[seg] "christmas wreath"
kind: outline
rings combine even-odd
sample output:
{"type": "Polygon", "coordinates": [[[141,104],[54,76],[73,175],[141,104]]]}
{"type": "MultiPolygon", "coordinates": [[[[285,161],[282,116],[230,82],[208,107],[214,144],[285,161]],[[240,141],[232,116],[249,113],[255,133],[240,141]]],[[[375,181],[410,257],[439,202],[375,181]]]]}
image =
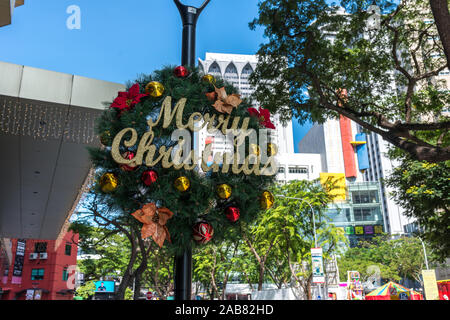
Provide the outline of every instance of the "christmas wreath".
{"type": "MultiPolygon", "coordinates": [[[[120,92],[112,104],[103,112],[96,125],[96,131],[103,146],[90,149],[91,159],[96,170],[95,192],[141,227],[143,238],[151,237],[160,246],[167,245],[179,253],[193,241],[198,245],[213,241],[220,241],[226,237],[239,237],[239,233],[234,231],[242,221],[249,223],[254,220],[260,211],[270,208],[273,204],[273,195],[267,191],[275,180],[276,166],[274,160],[276,146],[257,135],[257,143],[244,138],[237,144],[238,136],[233,136],[232,152],[238,155],[237,148],[244,146],[246,161],[238,164],[232,154],[227,158],[220,154],[218,158],[202,154],[200,160],[188,157],[179,140],[172,135],[182,128],[192,133],[199,125],[211,129],[242,128],[258,132],[262,129],[274,128],[267,110],[262,109],[256,110],[249,99],[241,99],[236,88],[221,79],[216,79],[210,75],[203,75],[198,69],[169,66],[150,75],[143,75],[124,92],[120,92]],[[182,163],[173,161],[177,155],[185,157],[182,163]],[[269,161],[263,164],[260,160],[264,153],[269,161]]],[[[208,132],[210,138],[217,133],[208,132]]],[[[183,141],[191,145],[192,141],[183,141]]]]}

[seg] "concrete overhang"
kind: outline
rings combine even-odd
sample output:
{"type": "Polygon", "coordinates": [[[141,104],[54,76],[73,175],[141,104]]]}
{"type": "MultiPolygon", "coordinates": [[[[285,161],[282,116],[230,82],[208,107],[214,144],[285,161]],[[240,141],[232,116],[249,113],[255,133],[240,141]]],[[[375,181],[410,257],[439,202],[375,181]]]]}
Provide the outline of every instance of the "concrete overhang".
{"type": "Polygon", "coordinates": [[[80,196],[80,192],[90,170],[91,165],[86,147],[100,144],[94,132],[95,121],[105,108],[105,103],[112,102],[119,91],[125,91],[125,85],[13,64],[0,62],[0,149],[2,153],[0,160],[0,177],[2,177],[0,187],[0,237],[34,239],[56,239],[80,196]]]}
{"type": "Polygon", "coordinates": [[[11,24],[14,10],[14,8],[20,6],[24,4],[24,0],[0,0],[0,27],[5,26],[11,24]]]}

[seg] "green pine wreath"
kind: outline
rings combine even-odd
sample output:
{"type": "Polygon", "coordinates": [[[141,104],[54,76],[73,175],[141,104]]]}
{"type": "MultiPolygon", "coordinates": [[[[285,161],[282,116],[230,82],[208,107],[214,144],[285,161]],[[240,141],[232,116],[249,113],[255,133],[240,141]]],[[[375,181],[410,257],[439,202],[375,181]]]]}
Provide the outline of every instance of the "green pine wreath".
{"type": "MultiPolygon", "coordinates": [[[[215,90],[214,85],[204,80],[204,76],[197,68],[187,68],[189,74],[185,77],[174,75],[174,66],[168,66],[149,75],[141,75],[135,83],[139,84],[139,95],[135,95],[137,103],[133,103],[132,97],[126,101],[131,107],[126,110],[120,110],[112,105],[103,112],[96,125],[96,132],[101,138],[103,147],[89,148],[90,156],[96,171],[95,193],[113,208],[119,211],[122,218],[139,226],[143,225],[130,215],[147,203],[155,203],[157,207],[166,207],[175,214],[167,222],[166,226],[170,234],[171,242],[167,241],[163,244],[178,253],[182,252],[186,247],[196,243],[193,239],[193,226],[200,221],[206,221],[214,228],[212,243],[227,239],[240,237],[238,225],[242,222],[251,223],[263,209],[260,202],[262,194],[275,182],[275,174],[271,176],[239,173],[209,172],[205,174],[201,170],[169,169],[163,168],[160,161],[155,167],[146,167],[145,163],[130,171],[123,170],[120,165],[113,160],[110,147],[115,135],[125,128],[134,128],[140,138],[148,129],[147,121],[150,117],[155,119],[159,116],[162,103],[167,96],[172,97],[172,106],[183,97],[187,99],[183,115],[183,124],[187,122],[192,113],[224,115],[215,109],[206,94],[215,90]],[[112,173],[117,177],[118,185],[112,192],[104,192],[98,180],[106,173],[112,173]],[[157,81],[164,86],[164,94],[158,98],[143,96],[147,83],[157,81]],[[141,180],[143,172],[150,169],[158,174],[157,181],[148,187],[141,180]],[[182,193],[174,187],[174,181],[183,175],[190,180],[190,188],[182,193]],[[229,205],[240,209],[240,219],[233,223],[228,220],[224,212],[229,205]],[[216,192],[219,184],[226,184],[232,187],[232,195],[226,200],[221,199],[216,192]]],[[[258,130],[264,127],[260,118],[251,116],[248,109],[253,107],[249,99],[244,98],[241,104],[231,112],[231,117],[250,118],[249,128],[258,130]]],[[[153,129],[155,136],[154,144],[159,147],[164,145],[168,148],[176,144],[170,138],[173,131],[177,128],[174,120],[168,128],[163,128],[161,123],[153,129]]],[[[215,87],[219,88],[224,87],[228,94],[238,93],[237,89],[222,79],[216,79],[215,87]]],[[[126,148],[121,144],[120,152],[136,152],[136,147],[126,148]]],[[[250,150],[248,144],[245,150],[250,150]]]]}

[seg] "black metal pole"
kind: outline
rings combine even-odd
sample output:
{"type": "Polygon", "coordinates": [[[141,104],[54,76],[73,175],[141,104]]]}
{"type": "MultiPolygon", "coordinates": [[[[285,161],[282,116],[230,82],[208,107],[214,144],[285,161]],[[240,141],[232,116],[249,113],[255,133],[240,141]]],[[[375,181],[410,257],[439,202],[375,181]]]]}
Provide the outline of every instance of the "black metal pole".
{"type": "MultiPolygon", "coordinates": [[[[202,11],[211,0],[206,0],[200,8],[184,5],[178,0],[174,0],[175,3],[180,13],[183,22],[182,45],[182,53],[181,64],[184,66],[195,67],[196,34],[196,24],[199,16],[202,11]]],[[[175,257],[174,269],[174,286],[175,300],[191,300],[192,288],[192,250],[190,246],[182,253],[184,254],[175,257]]]]}

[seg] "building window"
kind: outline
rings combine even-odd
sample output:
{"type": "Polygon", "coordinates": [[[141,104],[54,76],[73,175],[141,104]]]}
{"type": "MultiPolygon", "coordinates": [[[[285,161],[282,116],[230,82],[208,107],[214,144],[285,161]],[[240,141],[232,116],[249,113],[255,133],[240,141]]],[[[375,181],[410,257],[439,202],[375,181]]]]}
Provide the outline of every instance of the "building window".
{"type": "Polygon", "coordinates": [[[376,220],[375,214],[375,210],[372,208],[354,208],[354,215],[355,221],[372,221],[376,220]]]}
{"type": "Polygon", "coordinates": [[[307,174],[308,172],[308,168],[304,167],[300,167],[296,166],[297,167],[289,167],[289,173],[298,174],[307,174]]]}
{"type": "Polygon", "coordinates": [[[252,72],[253,74],[253,69],[250,64],[248,64],[243,68],[242,73],[243,75],[247,75],[247,78],[252,72]]]}
{"type": "Polygon", "coordinates": [[[219,76],[221,75],[221,71],[219,66],[215,61],[210,67],[208,73],[215,75],[219,75],[219,76]]]}
{"type": "Polygon", "coordinates": [[[65,248],[65,255],[70,256],[71,254],[71,243],[66,243],[65,248]]]}
{"type": "Polygon", "coordinates": [[[354,204],[376,203],[378,203],[378,195],[377,191],[373,190],[369,190],[371,191],[356,191],[352,192],[352,199],[354,204]]]}
{"type": "Polygon", "coordinates": [[[283,167],[279,167],[278,169],[278,173],[285,173],[285,168],[283,167]]]}
{"type": "Polygon", "coordinates": [[[45,269],[32,269],[31,276],[31,280],[43,280],[44,278],[44,273],[45,269]]]}
{"type": "Polygon", "coordinates": [[[66,266],[63,270],[62,279],[63,281],[67,281],[68,279],[68,269],[66,266]]]}
{"type": "Polygon", "coordinates": [[[34,252],[37,253],[43,253],[47,252],[47,242],[36,242],[35,244],[35,248],[34,252]]]}

